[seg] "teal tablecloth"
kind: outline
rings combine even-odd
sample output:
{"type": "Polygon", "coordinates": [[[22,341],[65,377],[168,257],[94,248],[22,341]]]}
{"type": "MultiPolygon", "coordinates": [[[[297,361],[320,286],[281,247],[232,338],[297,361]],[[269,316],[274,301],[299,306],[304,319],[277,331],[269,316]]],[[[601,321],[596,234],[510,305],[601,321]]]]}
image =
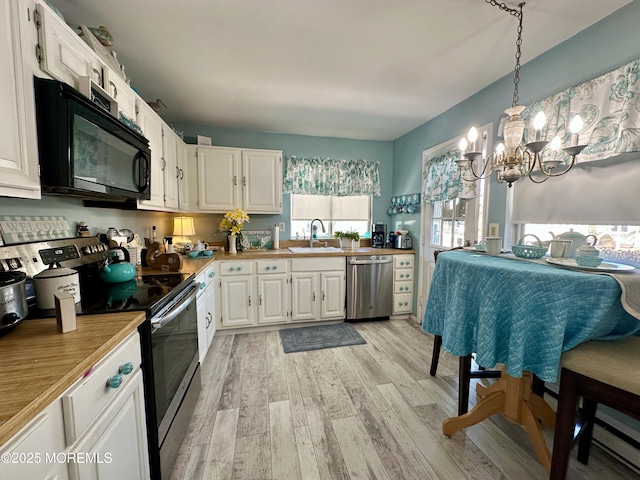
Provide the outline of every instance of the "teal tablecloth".
{"type": "Polygon", "coordinates": [[[422,326],[423,330],[443,337],[443,347],[455,355],[462,356],[476,352],[476,362],[481,366],[492,367],[497,363],[505,363],[509,376],[520,377],[523,371],[531,371],[545,381],[556,382],[561,353],[591,339],[617,339],[634,334],[640,330],[640,322],[625,311],[620,301],[621,289],[615,279],[607,275],[598,275],[568,270],[550,266],[458,251],[440,253],[436,264],[422,326]]]}

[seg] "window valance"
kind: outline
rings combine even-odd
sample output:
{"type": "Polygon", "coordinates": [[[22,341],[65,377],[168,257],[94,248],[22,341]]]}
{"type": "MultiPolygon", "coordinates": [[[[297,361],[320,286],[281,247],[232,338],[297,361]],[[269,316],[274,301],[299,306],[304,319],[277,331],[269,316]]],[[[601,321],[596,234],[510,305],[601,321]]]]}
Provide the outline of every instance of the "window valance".
{"type": "Polygon", "coordinates": [[[343,160],[316,157],[308,158],[289,156],[286,162],[286,170],[283,189],[285,193],[316,195],[347,196],[359,196],[366,195],[381,196],[379,172],[379,162],[370,162],[363,160],[343,160]]]}
{"type": "Polygon", "coordinates": [[[457,149],[451,149],[444,154],[434,157],[427,162],[423,174],[424,181],[423,186],[423,202],[426,203],[449,200],[456,198],[474,198],[477,196],[475,182],[466,181],[464,177],[466,173],[460,169],[455,162],[460,156],[460,151],[457,149]]]}
{"type": "MultiPolygon", "coordinates": [[[[534,103],[527,108],[523,116],[526,125],[530,127],[527,134],[529,141],[533,141],[534,130],[532,126],[533,119],[540,110],[544,111],[547,118],[546,131],[542,132],[544,138],[550,142],[556,134],[560,137],[563,145],[569,145],[571,138],[569,123],[575,114],[580,114],[585,123],[579,138],[579,144],[588,145],[578,158],[581,163],[609,158],[620,154],[640,151],[640,59],[636,59],[614,70],[576,86],[568,88],[554,95],[534,103]]],[[[543,159],[548,158],[552,153],[545,149],[543,153],[543,159]]],[[[558,155],[566,155],[558,151],[558,155]]]]}

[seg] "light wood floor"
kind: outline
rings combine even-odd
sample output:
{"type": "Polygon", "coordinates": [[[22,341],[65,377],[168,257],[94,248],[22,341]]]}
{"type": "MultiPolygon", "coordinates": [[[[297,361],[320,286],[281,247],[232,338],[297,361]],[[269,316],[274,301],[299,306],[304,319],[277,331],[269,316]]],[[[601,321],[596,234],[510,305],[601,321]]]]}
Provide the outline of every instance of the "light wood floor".
{"type": "MultiPolygon", "coordinates": [[[[441,434],[441,421],[457,412],[457,357],[446,354],[442,357],[437,377],[430,377],[428,371],[433,340],[408,321],[396,321],[354,323],[367,342],[363,345],[289,354],[283,354],[278,331],[216,337],[202,367],[203,389],[186,439],[179,454],[172,476],[172,480],[225,479],[254,480],[377,479],[503,479],[522,480],[547,478],[523,429],[498,416],[448,438],[441,434]]],[[[588,480],[633,479],[637,476],[596,447],[592,451],[588,468],[579,464],[573,455],[568,478],[588,480]]],[[[551,445],[552,432],[547,431],[548,441],[551,445]]]]}

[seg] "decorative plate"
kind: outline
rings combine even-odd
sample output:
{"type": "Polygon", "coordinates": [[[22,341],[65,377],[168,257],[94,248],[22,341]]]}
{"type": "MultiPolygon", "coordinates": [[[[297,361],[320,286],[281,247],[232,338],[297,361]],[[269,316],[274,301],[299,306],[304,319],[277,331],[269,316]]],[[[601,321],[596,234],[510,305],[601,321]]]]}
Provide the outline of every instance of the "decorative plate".
{"type": "Polygon", "coordinates": [[[603,262],[597,267],[593,267],[579,266],[574,258],[546,258],[547,262],[551,264],[566,268],[580,270],[600,272],[606,272],[617,273],[634,271],[635,267],[629,265],[610,262],[603,262]]]}

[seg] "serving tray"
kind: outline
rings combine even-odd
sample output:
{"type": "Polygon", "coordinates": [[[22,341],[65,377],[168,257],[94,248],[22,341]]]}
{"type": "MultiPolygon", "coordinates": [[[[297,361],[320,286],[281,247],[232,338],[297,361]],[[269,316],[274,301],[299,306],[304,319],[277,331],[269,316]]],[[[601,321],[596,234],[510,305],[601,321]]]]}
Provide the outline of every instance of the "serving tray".
{"type": "Polygon", "coordinates": [[[610,262],[603,262],[597,267],[579,266],[574,258],[546,258],[547,262],[551,264],[566,268],[588,271],[616,273],[634,271],[635,267],[629,265],[610,262]]]}

